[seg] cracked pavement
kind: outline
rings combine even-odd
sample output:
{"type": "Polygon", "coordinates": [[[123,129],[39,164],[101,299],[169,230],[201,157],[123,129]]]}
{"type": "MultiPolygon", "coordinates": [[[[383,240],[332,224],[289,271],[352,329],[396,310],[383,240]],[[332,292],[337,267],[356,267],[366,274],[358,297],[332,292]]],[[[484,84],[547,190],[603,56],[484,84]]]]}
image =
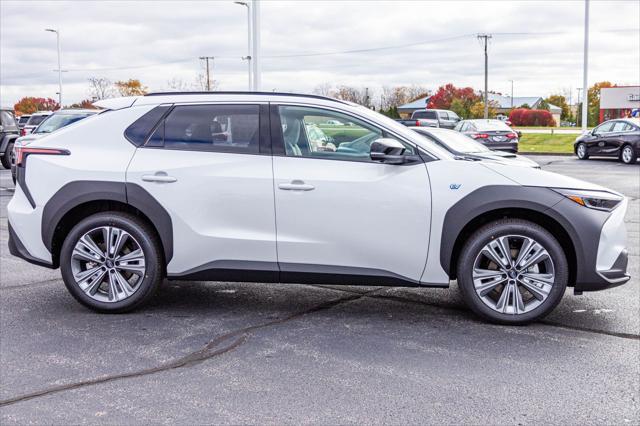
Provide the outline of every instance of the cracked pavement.
{"type": "Polygon", "coordinates": [[[148,307],[126,315],[99,315],[82,308],[67,292],[57,271],[36,267],[8,255],[6,209],[12,186],[8,171],[0,170],[0,424],[74,424],[97,423],[140,424],[261,423],[283,424],[316,423],[462,423],[640,424],[640,292],[639,285],[640,225],[640,166],[626,166],[611,160],[576,161],[573,157],[536,156],[543,168],[588,180],[616,189],[631,198],[627,219],[631,282],[612,290],[575,296],[569,289],[560,305],[545,321],[525,327],[496,326],[481,322],[462,304],[454,282],[449,290],[407,288],[207,282],[166,282],[148,307]]]}

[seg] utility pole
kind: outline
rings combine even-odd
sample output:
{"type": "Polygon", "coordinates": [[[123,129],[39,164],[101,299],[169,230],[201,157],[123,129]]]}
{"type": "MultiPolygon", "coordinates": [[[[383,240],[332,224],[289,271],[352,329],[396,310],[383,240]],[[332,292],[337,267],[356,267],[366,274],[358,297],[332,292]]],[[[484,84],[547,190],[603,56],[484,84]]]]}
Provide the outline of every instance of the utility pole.
{"type": "Polygon", "coordinates": [[[211,60],[213,64],[214,57],[212,56],[202,56],[198,58],[201,60],[205,60],[206,62],[206,89],[207,91],[211,91],[210,82],[210,75],[209,60],[211,60]]]}
{"type": "Polygon", "coordinates": [[[485,72],[484,77],[485,75],[484,100],[484,118],[487,119],[488,117],[488,56],[487,49],[488,39],[492,38],[492,36],[487,34],[478,34],[477,38],[483,40],[484,46],[485,68],[485,72]]]}
{"type": "Polygon", "coordinates": [[[511,109],[513,109],[514,105],[513,101],[514,97],[514,80],[509,80],[511,83],[511,109]]]}
{"type": "Polygon", "coordinates": [[[589,0],[585,0],[585,10],[584,17],[585,21],[584,26],[584,48],[583,71],[583,87],[582,118],[582,131],[586,132],[587,128],[588,118],[588,57],[589,35],[589,0]]]}

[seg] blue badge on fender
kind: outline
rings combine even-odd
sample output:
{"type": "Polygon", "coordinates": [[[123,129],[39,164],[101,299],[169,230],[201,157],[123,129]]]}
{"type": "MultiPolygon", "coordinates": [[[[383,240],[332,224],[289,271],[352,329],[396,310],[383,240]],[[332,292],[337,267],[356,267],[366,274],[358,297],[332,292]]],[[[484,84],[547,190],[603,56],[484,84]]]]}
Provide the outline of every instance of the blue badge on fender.
{"type": "Polygon", "coordinates": [[[448,187],[452,190],[456,190],[458,189],[463,185],[461,184],[457,184],[453,183],[448,187]]]}

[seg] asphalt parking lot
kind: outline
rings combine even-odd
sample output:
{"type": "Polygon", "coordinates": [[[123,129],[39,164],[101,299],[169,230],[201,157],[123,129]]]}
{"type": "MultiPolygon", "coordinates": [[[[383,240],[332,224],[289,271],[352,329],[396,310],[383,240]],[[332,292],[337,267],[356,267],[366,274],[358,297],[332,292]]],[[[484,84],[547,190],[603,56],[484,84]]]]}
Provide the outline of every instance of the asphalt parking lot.
{"type": "Polygon", "coordinates": [[[13,188],[8,171],[0,170],[0,424],[161,423],[199,424],[204,423],[319,423],[328,424],[361,423],[532,424],[640,424],[640,165],[626,166],[612,160],[579,161],[571,157],[533,156],[545,169],[596,182],[622,192],[631,199],[627,217],[631,282],[612,290],[575,296],[568,290],[562,303],[544,322],[523,327],[494,326],[481,322],[463,306],[454,283],[450,290],[203,282],[167,282],[148,308],[124,315],[99,315],[82,308],[67,292],[57,271],[36,267],[8,255],[6,209],[13,188]]]}

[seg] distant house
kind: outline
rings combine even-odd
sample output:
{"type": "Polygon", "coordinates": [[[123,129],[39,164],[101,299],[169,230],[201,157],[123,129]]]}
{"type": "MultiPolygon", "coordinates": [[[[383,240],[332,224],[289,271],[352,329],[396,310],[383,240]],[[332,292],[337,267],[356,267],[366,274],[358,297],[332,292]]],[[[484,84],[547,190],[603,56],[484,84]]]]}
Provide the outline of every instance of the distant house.
{"type": "Polygon", "coordinates": [[[401,118],[405,119],[406,118],[410,118],[411,114],[415,111],[421,109],[425,109],[430,96],[426,96],[428,97],[423,97],[409,103],[402,105],[398,107],[398,112],[401,118]]]}
{"type": "MultiPolygon", "coordinates": [[[[532,109],[539,109],[540,104],[543,100],[542,97],[511,97],[493,93],[489,93],[489,101],[497,103],[497,113],[501,113],[507,116],[512,108],[519,108],[526,104],[532,109]]],[[[558,126],[560,125],[560,120],[562,108],[551,104],[549,104],[549,110],[558,126]]]]}

